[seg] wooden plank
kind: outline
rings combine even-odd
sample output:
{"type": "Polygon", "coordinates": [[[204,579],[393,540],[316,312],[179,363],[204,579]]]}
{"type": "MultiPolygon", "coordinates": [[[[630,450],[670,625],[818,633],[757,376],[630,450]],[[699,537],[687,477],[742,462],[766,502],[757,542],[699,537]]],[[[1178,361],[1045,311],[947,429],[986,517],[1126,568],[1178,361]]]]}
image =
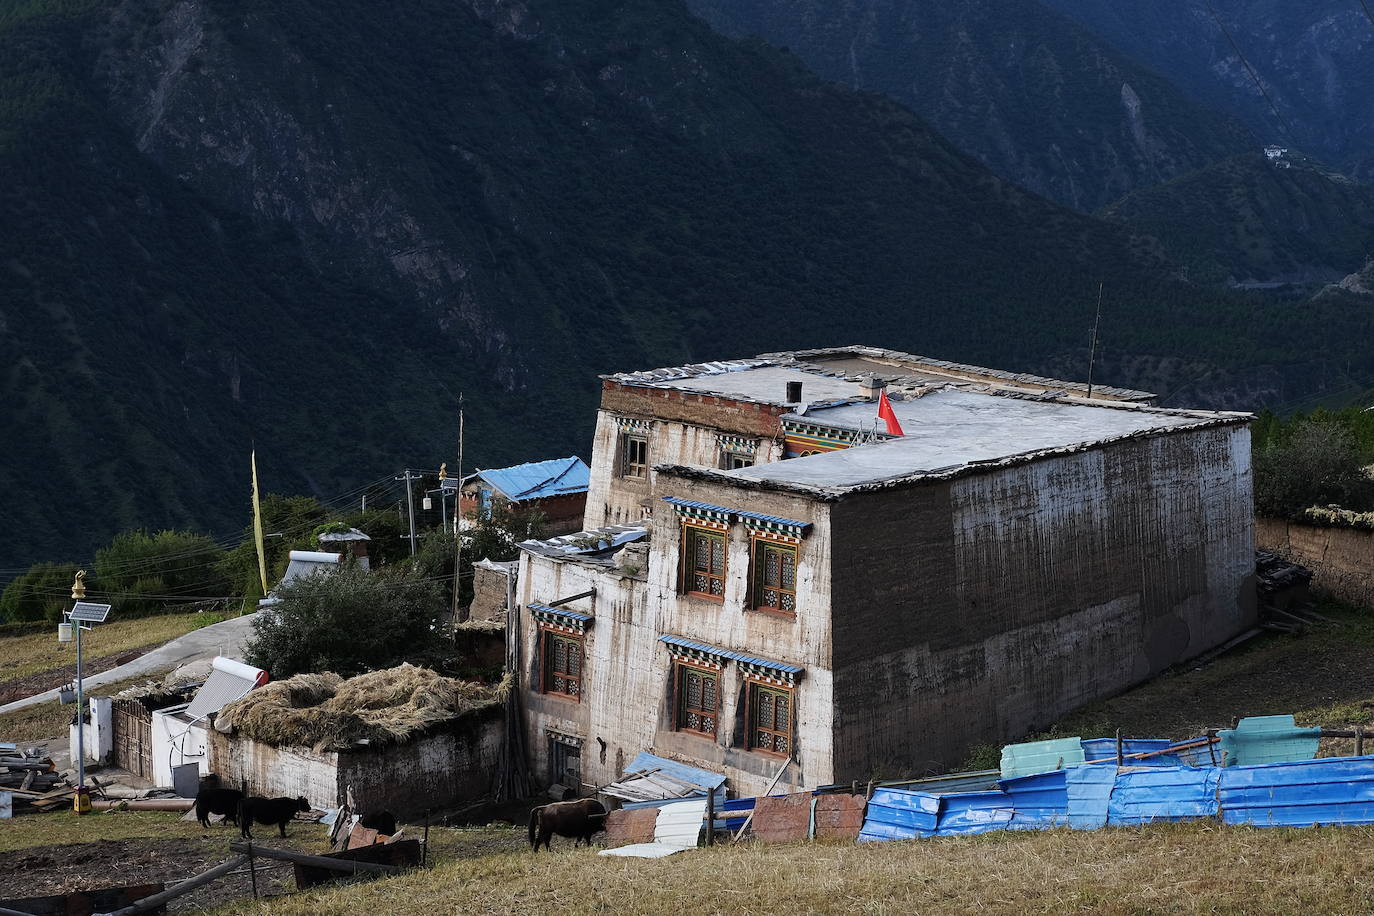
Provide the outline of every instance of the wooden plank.
{"type": "MultiPolygon", "coordinates": [[[[412,839],[362,847],[332,854],[326,858],[348,863],[365,863],[395,866],[402,868],[413,867],[420,865],[422,848],[419,840],[412,839]]],[[[316,885],[350,877],[348,873],[315,867],[304,863],[293,863],[297,888],[303,890],[316,885]]]]}
{"type": "MultiPolygon", "coordinates": [[[[320,856],[297,853],[291,851],[253,846],[252,851],[253,855],[276,860],[298,863],[340,872],[374,872],[380,874],[397,874],[403,872],[403,868],[388,865],[346,860],[338,858],[338,853],[320,856]]],[[[235,842],[229,847],[234,853],[246,854],[250,848],[248,844],[235,842]]],[[[378,848],[396,848],[406,845],[401,843],[390,847],[383,846],[378,848]]]]}
{"type": "Polygon", "coordinates": [[[150,884],[104,888],[72,892],[67,894],[15,899],[0,901],[0,914],[20,913],[29,916],[91,916],[96,913],[105,913],[147,898],[164,890],[164,883],[158,882],[150,884]]]}

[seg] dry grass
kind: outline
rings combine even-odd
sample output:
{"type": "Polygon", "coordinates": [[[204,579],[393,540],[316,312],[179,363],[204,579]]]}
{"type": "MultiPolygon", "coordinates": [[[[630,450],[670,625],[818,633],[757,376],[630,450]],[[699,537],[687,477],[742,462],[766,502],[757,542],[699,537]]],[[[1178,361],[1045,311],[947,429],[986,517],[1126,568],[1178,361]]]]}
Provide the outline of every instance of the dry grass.
{"type": "MultiPolygon", "coordinates": [[[[223,620],[221,614],[189,613],[123,620],[115,619],[108,623],[98,625],[83,635],[83,652],[87,658],[96,658],[154,644],[161,644],[199,628],[223,620]]],[[[58,644],[55,623],[49,632],[0,638],[0,682],[75,664],[75,644],[58,644]]]]}
{"type": "MultiPolygon", "coordinates": [[[[0,714],[0,741],[19,742],[34,742],[57,738],[66,739],[75,707],[71,705],[65,706],[54,700],[29,706],[16,711],[0,714]]],[[[96,697],[112,696],[125,689],[153,680],[161,680],[171,669],[149,673],[93,688],[88,691],[89,696],[96,697]]]]}
{"type": "Polygon", "coordinates": [[[377,745],[401,742],[434,726],[456,719],[468,713],[493,707],[501,696],[500,689],[444,677],[432,670],[408,665],[369,673],[344,681],[332,673],[301,675],[260,688],[225,708],[220,717],[229,721],[236,733],[275,746],[307,746],[319,751],[346,748],[363,739],[377,745]]]}
{"type": "Polygon", "coordinates": [[[690,851],[659,861],[608,859],[566,845],[554,854],[504,853],[442,864],[431,871],[367,884],[233,906],[231,912],[286,916],[379,912],[395,916],[431,916],[450,913],[729,913],[733,916],[785,913],[957,914],[978,913],[1369,913],[1374,881],[1374,828],[1267,830],[1194,823],[1076,833],[1065,831],[990,834],[978,837],[867,844],[750,845],[690,851]]]}
{"type": "Polygon", "coordinates": [[[61,844],[75,844],[134,838],[171,838],[198,837],[206,833],[195,821],[185,822],[180,813],[134,811],[112,812],[95,812],[81,817],[69,810],[25,815],[6,821],[0,832],[0,853],[42,846],[61,844]]]}

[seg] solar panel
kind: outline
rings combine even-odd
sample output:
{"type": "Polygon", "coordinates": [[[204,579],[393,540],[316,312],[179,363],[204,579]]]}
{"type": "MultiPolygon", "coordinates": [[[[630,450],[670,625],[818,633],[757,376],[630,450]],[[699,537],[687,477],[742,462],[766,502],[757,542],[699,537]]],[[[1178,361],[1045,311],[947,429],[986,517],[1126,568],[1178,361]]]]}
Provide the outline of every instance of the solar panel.
{"type": "Polygon", "coordinates": [[[95,623],[104,622],[111,609],[111,605],[86,602],[77,602],[68,614],[69,620],[95,623]]]}

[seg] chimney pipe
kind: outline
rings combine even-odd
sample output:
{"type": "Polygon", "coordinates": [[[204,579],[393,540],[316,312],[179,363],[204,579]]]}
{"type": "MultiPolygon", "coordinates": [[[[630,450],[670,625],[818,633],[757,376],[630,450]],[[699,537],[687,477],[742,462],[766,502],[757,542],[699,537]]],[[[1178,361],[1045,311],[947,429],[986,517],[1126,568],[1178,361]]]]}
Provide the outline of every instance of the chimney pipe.
{"type": "Polygon", "coordinates": [[[786,384],[786,403],[791,404],[800,404],[802,399],[802,381],[788,381],[786,384]]]}
{"type": "Polygon", "coordinates": [[[860,384],[860,388],[862,396],[870,401],[877,401],[881,392],[886,389],[886,381],[883,379],[873,374],[868,374],[861,379],[860,384]]]}

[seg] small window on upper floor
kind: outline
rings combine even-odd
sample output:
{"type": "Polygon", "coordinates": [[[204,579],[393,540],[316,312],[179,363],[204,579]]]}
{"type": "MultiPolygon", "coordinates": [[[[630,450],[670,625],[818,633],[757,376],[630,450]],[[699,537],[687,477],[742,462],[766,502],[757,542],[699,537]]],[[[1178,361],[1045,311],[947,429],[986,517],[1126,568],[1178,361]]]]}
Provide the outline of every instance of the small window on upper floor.
{"type": "Polygon", "coordinates": [[[750,680],[746,684],[747,694],[747,733],[746,746],[751,750],[790,757],[793,750],[793,718],[795,693],[793,689],[772,686],[750,680]]]}
{"type": "Polygon", "coordinates": [[[581,695],[583,651],[583,641],[580,637],[561,634],[542,628],[540,634],[543,645],[541,673],[542,693],[555,694],[579,700],[581,695]]]}
{"type": "Polygon", "coordinates": [[[753,466],[755,462],[754,456],[730,450],[723,450],[721,456],[721,468],[727,470],[749,467],[753,466]]]}
{"type": "Polygon", "coordinates": [[[620,476],[624,477],[643,478],[647,476],[647,436],[640,434],[622,433],[620,437],[620,476]]]}
{"type": "Polygon", "coordinates": [[[753,544],[751,606],[757,609],[766,610],[792,615],[796,614],[796,582],[797,546],[789,544],[781,544],[755,537],[753,544]]]}
{"type": "Polygon", "coordinates": [[[719,710],[719,672],[704,669],[696,665],[680,662],[676,664],[677,683],[676,688],[676,730],[693,732],[715,738],[717,734],[719,710]]]}
{"type": "Polygon", "coordinates": [[[723,601],[726,566],[725,550],[726,537],[724,532],[688,524],[682,526],[682,592],[723,601]]]}

